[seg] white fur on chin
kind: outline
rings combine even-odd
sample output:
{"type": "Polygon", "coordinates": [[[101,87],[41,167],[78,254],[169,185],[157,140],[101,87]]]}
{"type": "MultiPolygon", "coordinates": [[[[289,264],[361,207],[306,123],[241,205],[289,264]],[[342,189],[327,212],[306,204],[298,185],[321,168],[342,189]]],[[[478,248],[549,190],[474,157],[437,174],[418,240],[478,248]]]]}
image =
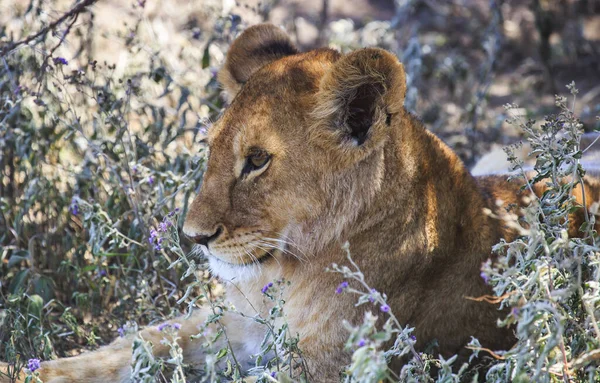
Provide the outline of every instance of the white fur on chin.
{"type": "Polygon", "coordinates": [[[234,282],[245,282],[253,280],[259,277],[262,272],[260,264],[254,263],[243,265],[236,265],[222,261],[215,257],[209,255],[209,266],[212,274],[223,280],[234,282]]]}

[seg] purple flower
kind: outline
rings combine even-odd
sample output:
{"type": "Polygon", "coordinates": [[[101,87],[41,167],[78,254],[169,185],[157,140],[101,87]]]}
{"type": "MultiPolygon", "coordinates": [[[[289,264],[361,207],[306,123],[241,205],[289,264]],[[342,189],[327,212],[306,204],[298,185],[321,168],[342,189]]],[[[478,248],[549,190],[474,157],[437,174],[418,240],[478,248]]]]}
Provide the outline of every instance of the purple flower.
{"type": "Polygon", "coordinates": [[[167,328],[172,328],[176,330],[180,330],[181,328],[181,324],[177,323],[171,323],[173,324],[166,323],[162,323],[156,328],[161,332],[167,328]]]}
{"type": "Polygon", "coordinates": [[[346,281],[342,281],[344,282],[340,283],[336,289],[336,294],[341,294],[347,287],[348,289],[348,282],[346,281]]]}
{"type": "Polygon", "coordinates": [[[150,233],[149,242],[152,244],[158,236],[158,232],[154,229],[150,229],[150,233]]]}
{"type": "Polygon", "coordinates": [[[275,378],[277,374],[277,373],[278,372],[275,371],[271,372],[270,376],[273,378],[275,378]]]}
{"type": "Polygon", "coordinates": [[[411,335],[410,338],[412,341],[416,341],[416,339],[417,339],[415,335],[411,335]]]}
{"type": "Polygon", "coordinates": [[[153,185],[155,180],[153,176],[150,176],[148,179],[149,186],[150,185],[152,186],[153,185]]]}
{"type": "Polygon", "coordinates": [[[69,208],[70,213],[74,215],[78,215],[79,211],[79,206],[76,197],[73,197],[70,205],[69,208]]]}
{"type": "Polygon", "coordinates": [[[100,270],[98,273],[98,277],[103,277],[107,275],[107,274],[106,270],[100,270]]]}
{"type": "Polygon", "coordinates": [[[157,244],[154,248],[156,251],[161,251],[162,249],[161,245],[157,244]]]}
{"type": "Polygon", "coordinates": [[[266,294],[269,289],[270,288],[274,285],[272,284],[274,283],[270,282],[264,286],[263,287],[261,290],[262,293],[265,294],[266,294]]]}
{"type": "Polygon", "coordinates": [[[160,222],[158,226],[158,231],[161,232],[166,232],[169,226],[170,225],[166,222],[160,222]]]}
{"type": "Polygon", "coordinates": [[[386,304],[382,304],[384,305],[381,305],[380,310],[385,313],[388,313],[390,310],[390,306],[386,304]]]}
{"type": "Polygon", "coordinates": [[[64,58],[60,57],[55,57],[57,58],[53,58],[53,63],[56,65],[68,65],[68,61],[64,58]]]}
{"type": "Polygon", "coordinates": [[[31,372],[33,372],[41,368],[41,364],[39,359],[35,358],[33,359],[29,359],[27,364],[28,368],[31,372]]]}
{"type": "Polygon", "coordinates": [[[513,307],[511,310],[511,314],[516,317],[517,316],[519,315],[520,311],[521,310],[517,307],[513,307]]]}
{"type": "Polygon", "coordinates": [[[489,280],[489,278],[486,273],[482,271],[480,274],[480,275],[483,280],[485,284],[488,284],[489,280]]]}
{"type": "Polygon", "coordinates": [[[360,339],[358,343],[357,342],[358,347],[363,347],[365,346],[366,342],[364,339],[360,339]]]}
{"type": "Polygon", "coordinates": [[[125,329],[123,327],[119,327],[117,330],[119,334],[120,337],[124,337],[125,335],[125,329]]]}
{"type": "Polygon", "coordinates": [[[369,296],[369,301],[372,303],[376,302],[375,301],[375,295],[377,294],[377,290],[373,288],[371,290],[371,294],[369,296]]]}

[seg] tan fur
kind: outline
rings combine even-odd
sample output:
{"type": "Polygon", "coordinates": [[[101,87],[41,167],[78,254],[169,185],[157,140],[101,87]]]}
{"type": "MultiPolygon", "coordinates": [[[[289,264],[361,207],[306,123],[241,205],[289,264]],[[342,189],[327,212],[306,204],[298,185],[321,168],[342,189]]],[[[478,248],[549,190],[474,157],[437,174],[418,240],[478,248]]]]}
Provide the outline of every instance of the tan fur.
{"type": "MultiPolygon", "coordinates": [[[[464,347],[473,335],[490,349],[504,349],[513,343],[512,331],[495,327],[500,314],[495,305],[464,299],[492,293],[479,276],[481,263],[491,257],[490,248],[502,238],[513,238],[501,222],[483,213],[484,209],[502,212],[496,201],[523,203],[516,185],[508,184],[502,176],[473,178],[455,154],[403,108],[405,77],[403,67],[391,53],[378,49],[363,49],[344,56],[326,48],[305,53],[280,55],[290,44],[276,27],[266,25],[250,28],[233,44],[220,78],[233,103],[209,134],[210,156],[201,192],[192,204],[183,229],[192,238],[222,233],[208,245],[210,265],[226,286],[228,299],[241,311],[250,316],[268,311],[269,305],[260,290],[266,283],[284,278],[292,283],[285,296],[287,317],[291,331],[298,334],[313,382],[339,382],[339,369],[350,361],[350,354],[342,349],[348,334],[341,325],[343,318],[355,324],[361,321],[365,310],[379,310],[367,305],[354,307],[355,295],[333,293],[342,277],[324,271],[328,265],[348,263],[341,246],[348,240],[351,253],[372,287],[388,294],[390,304],[401,323],[414,326],[419,350],[436,339],[441,355],[468,354],[464,347]],[[240,177],[245,162],[253,147],[265,150],[273,156],[265,169],[240,177]],[[371,114],[371,124],[362,144],[353,134],[354,121],[347,116],[364,115],[365,109],[371,114]],[[261,45],[275,47],[272,51],[260,50],[261,45]],[[365,102],[352,103],[362,96],[365,102]]],[[[124,339],[95,353],[43,364],[41,371],[46,382],[84,382],[123,381],[129,368],[131,346],[124,339]]],[[[227,313],[224,321],[238,361],[248,362],[250,354],[257,351],[264,331],[257,323],[227,313]]],[[[183,336],[187,363],[198,364],[203,361],[201,346],[183,336]]],[[[192,321],[184,321],[184,334],[192,334],[205,315],[201,310],[192,321]]],[[[599,182],[588,180],[588,195],[600,199],[599,182]]],[[[144,330],[143,336],[153,339],[162,356],[156,330],[144,330]]]]}

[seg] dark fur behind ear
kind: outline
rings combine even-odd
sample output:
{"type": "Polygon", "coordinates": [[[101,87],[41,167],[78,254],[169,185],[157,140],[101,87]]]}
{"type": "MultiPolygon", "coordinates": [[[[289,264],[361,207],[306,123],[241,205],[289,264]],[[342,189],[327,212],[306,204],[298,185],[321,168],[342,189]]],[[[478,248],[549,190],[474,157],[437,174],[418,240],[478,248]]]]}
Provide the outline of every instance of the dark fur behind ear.
{"type": "Polygon", "coordinates": [[[321,82],[314,116],[319,120],[320,130],[317,134],[331,135],[340,142],[353,142],[358,146],[375,146],[377,141],[384,138],[394,116],[402,110],[406,90],[404,69],[402,65],[394,55],[382,49],[367,48],[351,53],[337,61],[323,78],[321,82]],[[374,141],[371,145],[366,141],[374,141]]]}
{"type": "Polygon", "coordinates": [[[231,101],[254,72],[265,65],[280,58],[298,53],[298,51],[291,41],[286,33],[279,28],[271,24],[260,24],[246,29],[240,36],[235,39],[228,52],[225,64],[219,73],[218,78],[225,90],[229,101],[231,101]]]}

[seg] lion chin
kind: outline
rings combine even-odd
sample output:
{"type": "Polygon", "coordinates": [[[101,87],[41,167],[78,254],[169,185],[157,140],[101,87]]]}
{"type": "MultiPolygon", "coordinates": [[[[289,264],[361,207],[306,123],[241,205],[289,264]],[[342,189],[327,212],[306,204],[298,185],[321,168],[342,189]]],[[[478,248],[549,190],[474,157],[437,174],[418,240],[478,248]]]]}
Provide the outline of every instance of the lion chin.
{"type": "Polygon", "coordinates": [[[278,249],[271,249],[268,251],[259,251],[257,255],[248,252],[246,257],[230,257],[212,253],[205,247],[201,250],[208,260],[209,268],[212,274],[223,281],[232,282],[246,282],[257,279],[261,275],[266,264],[276,260],[276,257],[280,256],[282,251],[278,249]]]}

